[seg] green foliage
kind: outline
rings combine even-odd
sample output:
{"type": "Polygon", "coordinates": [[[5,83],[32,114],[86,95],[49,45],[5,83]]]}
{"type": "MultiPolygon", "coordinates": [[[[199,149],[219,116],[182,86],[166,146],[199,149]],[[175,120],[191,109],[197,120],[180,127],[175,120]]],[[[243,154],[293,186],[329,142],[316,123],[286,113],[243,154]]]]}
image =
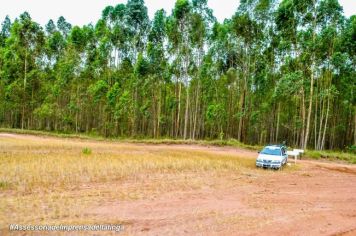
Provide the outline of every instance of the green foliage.
{"type": "Polygon", "coordinates": [[[207,121],[211,124],[212,124],[216,121],[217,122],[221,122],[224,117],[224,110],[221,104],[213,104],[208,106],[206,115],[207,121]]]}
{"type": "Polygon", "coordinates": [[[86,147],[82,149],[82,153],[85,155],[91,155],[92,154],[92,150],[90,148],[86,147]]]}
{"type": "Polygon", "coordinates": [[[10,189],[11,186],[10,183],[4,181],[0,181],[0,188],[1,190],[5,190],[10,189]]]}
{"type": "Polygon", "coordinates": [[[303,85],[302,82],[302,77],[303,75],[299,72],[295,72],[287,74],[286,74],[278,81],[274,94],[275,97],[279,98],[279,97],[283,98],[293,95],[297,94],[301,89],[303,85]]]}
{"type": "Polygon", "coordinates": [[[348,147],[347,148],[348,151],[353,153],[356,154],[356,145],[350,145],[352,146],[348,147]]]}
{"type": "Polygon", "coordinates": [[[332,161],[339,160],[348,162],[352,164],[356,164],[356,154],[354,153],[341,152],[323,151],[308,151],[305,155],[306,157],[316,159],[324,159],[332,161]]]}
{"type": "Polygon", "coordinates": [[[98,80],[96,83],[89,86],[88,90],[90,95],[94,97],[94,100],[96,103],[100,101],[104,97],[108,90],[108,85],[106,81],[102,80],[98,80]]]}
{"type": "Polygon", "coordinates": [[[46,118],[51,118],[54,113],[54,109],[52,108],[50,104],[47,104],[45,103],[41,105],[41,107],[35,109],[33,113],[34,113],[34,115],[38,117],[43,119],[46,118]]]}
{"type": "Polygon", "coordinates": [[[174,17],[179,20],[185,17],[189,12],[191,8],[190,2],[187,0],[177,0],[175,4],[174,13],[174,17]]]}
{"type": "Polygon", "coordinates": [[[222,23],[217,22],[206,0],[177,0],[171,15],[160,9],[150,21],[144,0],[130,0],[126,3],[103,8],[102,17],[94,25],[73,26],[62,16],[56,21],[51,20],[42,28],[25,12],[13,22],[7,17],[1,25],[0,40],[0,126],[25,129],[44,130],[66,133],[79,133],[93,134],[105,137],[131,137],[187,139],[218,139],[217,144],[232,143],[262,144],[284,140],[291,146],[303,146],[315,149],[347,149],[352,152],[356,134],[355,58],[356,46],[356,15],[346,19],[337,0],[296,1],[243,0],[233,16],[222,23]]]}

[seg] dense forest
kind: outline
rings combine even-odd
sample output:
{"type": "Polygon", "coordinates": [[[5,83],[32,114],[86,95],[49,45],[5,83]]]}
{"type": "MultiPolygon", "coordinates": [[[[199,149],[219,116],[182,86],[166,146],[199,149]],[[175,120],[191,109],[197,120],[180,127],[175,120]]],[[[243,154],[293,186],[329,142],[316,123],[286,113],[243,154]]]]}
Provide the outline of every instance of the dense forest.
{"type": "Polygon", "coordinates": [[[0,127],[96,134],[111,137],[199,139],[235,139],[243,143],[258,144],[286,141],[290,145],[314,149],[342,149],[356,143],[356,15],[346,19],[338,0],[241,0],[240,5],[233,16],[219,24],[205,0],[177,0],[171,14],[159,9],[153,19],[149,19],[144,0],[128,0],[127,4],[120,4],[103,9],[101,18],[94,24],[89,24],[82,27],[73,26],[62,17],[55,21],[51,20],[43,27],[32,20],[29,13],[25,12],[12,22],[7,16],[1,25],[0,44],[0,127]]]}

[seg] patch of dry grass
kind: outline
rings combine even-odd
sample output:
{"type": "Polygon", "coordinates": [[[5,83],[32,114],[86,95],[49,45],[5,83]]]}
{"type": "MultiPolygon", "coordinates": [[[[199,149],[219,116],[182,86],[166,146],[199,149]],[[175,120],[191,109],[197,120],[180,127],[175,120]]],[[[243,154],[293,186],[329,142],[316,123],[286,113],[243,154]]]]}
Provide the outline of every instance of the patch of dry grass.
{"type": "Polygon", "coordinates": [[[9,223],[35,224],[66,223],[95,221],[95,216],[88,215],[85,209],[108,202],[117,200],[130,201],[145,198],[154,198],[167,191],[181,191],[198,189],[208,184],[213,186],[212,176],[232,175],[254,170],[254,160],[190,149],[184,150],[171,147],[165,148],[154,146],[81,140],[34,137],[22,137],[0,136],[0,229],[7,228],[9,223]],[[86,149],[92,152],[82,152],[86,149]]]}
{"type": "Polygon", "coordinates": [[[250,167],[254,167],[254,161],[249,159],[238,159],[234,157],[226,156],[218,156],[200,152],[164,151],[147,151],[143,153],[133,150],[117,150],[116,154],[106,152],[100,148],[93,148],[93,154],[87,155],[81,153],[81,149],[77,147],[70,148],[42,146],[37,145],[36,148],[25,146],[23,150],[17,150],[17,148],[10,152],[3,152],[1,155],[0,168],[2,172],[0,177],[0,181],[4,187],[10,188],[22,193],[31,193],[56,188],[69,188],[74,187],[80,184],[121,180],[131,177],[136,177],[145,173],[149,175],[155,173],[176,173],[210,171],[238,171],[242,168],[250,167]]]}
{"type": "MultiPolygon", "coordinates": [[[[90,209],[112,202],[123,201],[135,201],[141,199],[153,199],[160,198],[163,193],[193,191],[205,188],[232,188],[237,185],[246,184],[262,175],[280,174],[276,171],[266,171],[255,168],[255,160],[250,158],[239,158],[232,154],[201,149],[126,143],[117,143],[101,141],[29,136],[0,135],[0,232],[6,230],[11,223],[28,224],[56,224],[115,223],[121,219],[97,219],[96,215],[90,213],[90,209]]],[[[287,167],[285,171],[293,171],[295,167],[287,167]]]]}

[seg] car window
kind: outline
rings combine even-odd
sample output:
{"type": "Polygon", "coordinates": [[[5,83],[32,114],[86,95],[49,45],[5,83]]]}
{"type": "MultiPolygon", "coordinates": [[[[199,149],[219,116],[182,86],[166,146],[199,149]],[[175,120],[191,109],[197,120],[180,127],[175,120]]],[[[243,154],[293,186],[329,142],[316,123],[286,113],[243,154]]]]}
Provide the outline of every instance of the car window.
{"type": "Polygon", "coordinates": [[[281,154],[281,149],[277,148],[265,147],[261,152],[261,154],[272,155],[276,155],[280,156],[281,154]]]}

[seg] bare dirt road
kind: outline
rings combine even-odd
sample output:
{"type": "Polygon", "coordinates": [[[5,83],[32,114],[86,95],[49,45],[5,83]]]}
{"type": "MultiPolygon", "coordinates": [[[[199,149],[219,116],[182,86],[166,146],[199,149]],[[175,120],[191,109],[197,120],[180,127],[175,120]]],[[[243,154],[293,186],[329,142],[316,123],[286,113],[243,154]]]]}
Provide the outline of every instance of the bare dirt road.
{"type": "MultiPolygon", "coordinates": [[[[131,202],[114,202],[98,207],[91,212],[101,217],[117,217],[128,221],[128,234],[139,235],[356,235],[356,171],[355,167],[306,161],[302,161],[300,170],[286,173],[274,172],[267,174],[247,174],[219,178],[215,178],[212,187],[206,186],[199,190],[180,192],[171,192],[163,195],[157,199],[151,200],[142,200],[131,202]]],[[[219,148],[220,152],[226,148],[219,148]]]]}
{"type": "MultiPolygon", "coordinates": [[[[173,188],[169,191],[136,199],[118,199],[114,198],[109,201],[103,201],[85,209],[85,215],[100,222],[124,222],[124,231],[119,235],[356,235],[356,166],[305,160],[298,162],[298,168],[287,169],[280,171],[245,169],[236,173],[228,171],[212,175],[209,171],[196,173],[186,173],[185,181],[194,181],[199,178],[202,184],[195,188],[173,188]]],[[[158,153],[162,151],[187,152],[191,151],[217,155],[227,155],[235,157],[253,159],[257,158],[257,152],[229,147],[211,147],[192,145],[156,145],[120,143],[116,145],[126,146],[144,152],[158,153]]],[[[40,142],[47,140],[57,141],[59,139],[53,138],[8,134],[0,134],[0,144],[2,138],[10,138],[15,139],[20,143],[29,140],[40,142]]],[[[135,182],[127,182],[107,183],[108,188],[134,187],[135,182]]],[[[71,146],[74,142],[98,145],[104,145],[106,142],[71,140],[71,146]]],[[[108,142],[110,148],[116,143],[108,142]]],[[[171,178],[170,173],[163,177],[171,178]]],[[[97,188],[94,183],[90,188],[97,188]]]]}

